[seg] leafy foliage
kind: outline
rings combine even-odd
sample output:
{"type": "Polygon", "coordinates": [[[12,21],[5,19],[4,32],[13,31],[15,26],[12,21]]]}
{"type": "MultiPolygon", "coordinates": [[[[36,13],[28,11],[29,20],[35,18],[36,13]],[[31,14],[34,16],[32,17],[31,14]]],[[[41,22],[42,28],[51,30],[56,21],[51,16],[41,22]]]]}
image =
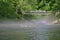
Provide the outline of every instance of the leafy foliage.
{"type": "MultiPolygon", "coordinates": [[[[0,18],[17,18],[17,19],[24,18],[24,16],[25,14],[24,14],[26,11],[30,11],[30,10],[46,10],[46,11],[53,11],[54,13],[53,14],[56,14],[57,11],[60,10],[60,0],[0,0],[0,18]]],[[[31,15],[29,14],[29,15],[31,15]]],[[[58,14],[59,15],[59,14],[58,14]]],[[[30,16],[31,17],[31,16],[30,16]]]]}
{"type": "Polygon", "coordinates": [[[39,0],[38,1],[38,6],[39,4],[38,9],[47,10],[47,11],[50,10],[55,10],[53,9],[57,8],[58,5],[55,0],[40,0],[40,3],[39,0]]]}
{"type": "Polygon", "coordinates": [[[60,17],[59,13],[60,15],[60,13],[57,12],[60,11],[60,0],[37,0],[38,4],[38,6],[37,10],[41,10],[52,11],[52,14],[50,15],[56,16],[58,18],[60,18],[59,15],[60,17]],[[58,15],[56,15],[56,14],[57,14],[58,15]]]}

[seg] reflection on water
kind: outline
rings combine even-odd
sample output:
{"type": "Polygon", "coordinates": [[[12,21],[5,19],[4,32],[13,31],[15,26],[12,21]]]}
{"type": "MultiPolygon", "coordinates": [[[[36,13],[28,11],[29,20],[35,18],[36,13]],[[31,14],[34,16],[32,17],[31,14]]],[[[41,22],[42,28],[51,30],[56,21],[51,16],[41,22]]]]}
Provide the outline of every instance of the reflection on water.
{"type": "Polygon", "coordinates": [[[18,29],[10,28],[2,28],[1,26],[0,31],[0,40],[60,40],[60,25],[43,25],[45,26],[38,25],[37,27],[31,28],[33,27],[27,28],[16,28],[18,29]],[[4,29],[4,30],[3,31],[3,29],[4,29]]]}

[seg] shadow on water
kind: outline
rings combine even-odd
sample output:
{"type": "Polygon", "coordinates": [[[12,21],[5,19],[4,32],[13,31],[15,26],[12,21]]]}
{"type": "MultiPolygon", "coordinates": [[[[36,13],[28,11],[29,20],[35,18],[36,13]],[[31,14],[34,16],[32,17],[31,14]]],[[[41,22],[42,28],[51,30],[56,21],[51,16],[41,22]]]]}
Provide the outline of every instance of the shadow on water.
{"type": "Polygon", "coordinates": [[[33,21],[27,22],[26,20],[25,24],[23,21],[23,23],[19,22],[9,23],[11,22],[1,23],[0,24],[0,40],[60,40],[60,25],[41,25],[40,26],[39,21],[35,21],[37,22],[33,21]],[[27,25],[27,27],[25,27],[23,26],[27,25]],[[20,26],[22,25],[23,27],[20,26]],[[37,27],[32,27],[35,26],[37,27]],[[14,25],[14,23],[15,23],[15,24],[14,25]],[[32,26],[32,24],[33,24],[33,25],[32,26]],[[38,25],[37,26],[37,24],[38,24],[38,25]],[[31,27],[28,27],[29,26],[31,27]]]}

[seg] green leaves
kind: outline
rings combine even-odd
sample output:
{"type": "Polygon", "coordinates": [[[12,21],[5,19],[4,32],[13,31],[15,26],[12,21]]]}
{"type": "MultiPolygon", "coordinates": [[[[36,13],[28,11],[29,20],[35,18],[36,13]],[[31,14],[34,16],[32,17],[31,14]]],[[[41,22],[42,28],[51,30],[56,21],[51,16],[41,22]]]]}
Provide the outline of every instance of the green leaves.
{"type": "Polygon", "coordinates": [[[6,18],[12,17],[10,18],[14,18],[16,16],[13,15],[17,15],[15,13],[14,4],[10,1],[12,0],[8,1],[10,0],[1,0],[0,3],[0,14],[3,18],[7,17],[6,18]],[[14,16],[14,17],[13,17],[13,16],[14,16]]]}
{"type": "MultiPolygon", "coordinates": [[[[56,1],[58,0],[41,0],[38,4],[38,11],[39,9],[48,10],[46,11],[51,10],[55,10],[55,7],[56,9],[58,5],[56,1]]],[[[38,1],[37,0],[37,2],[38,2],[38,1]]]]}
{"type": "Polygon", "coordinates": [[[14,18],[15,16],[17,18],[16,14],[17,16],[17,13],[19,17],[20,14],[20,18],[22,13],[23,15],[25,11],[36,10],[42,10],[51,11],[52,9],[52,11],[56,10],[60,10],[60,0],[0,0],[0,16],[3,15],[1,16],[8,17],[6,16],[14,18]],[[18,8],[19,9],[20,9],[19,12],[21,13],[18,13],[18,8]]]}

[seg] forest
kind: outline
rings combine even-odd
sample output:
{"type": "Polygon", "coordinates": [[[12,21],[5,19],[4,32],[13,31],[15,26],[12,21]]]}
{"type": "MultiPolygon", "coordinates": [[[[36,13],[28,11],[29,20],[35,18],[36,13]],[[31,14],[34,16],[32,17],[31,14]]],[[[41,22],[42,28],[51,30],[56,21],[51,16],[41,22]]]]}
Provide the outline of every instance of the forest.
{"type": "Polygon", "coordinates": [[[26,14],[25,12],[27,12],[31,10],[40,10],[51,11],[51,14],[49,15],[52,15],[58,18],[60,18],[60,0],[0,0],[0,19],[24,19],[28,17],[29,19],[32,18],[36,18],[38,16],[30,14],[26,14]]]}

